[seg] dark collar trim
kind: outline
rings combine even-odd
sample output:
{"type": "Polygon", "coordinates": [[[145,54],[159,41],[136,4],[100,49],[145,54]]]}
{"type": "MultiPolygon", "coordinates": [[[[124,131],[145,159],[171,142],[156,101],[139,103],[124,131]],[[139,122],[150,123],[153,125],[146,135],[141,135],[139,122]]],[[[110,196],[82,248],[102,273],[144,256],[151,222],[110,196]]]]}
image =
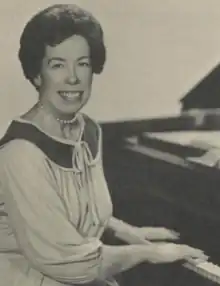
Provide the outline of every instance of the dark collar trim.
{"type": "MultiPolygon", "coordinates": [[[[62,167],[69,168],[73,168],[72,163],[72,152],[75,145],[71,145],[56,141],[41,131],[35,126],[31,124],[14,120],[10,125],[7,130],[4,136],[0,141],[0,147],[8,143],[13,140],[18,139],[23,139],[28,141],[34,144],[43,151],[46,156],[52,161],[58,165],[62,167]]],[[[91,138],[90,134],[86,134],[86,127],[85,127],[82,139],[83,140],[87,141],[94,157],[98,151],[97,148],[94,149],[95,144],[97,147],[97,140],[94,141],[95,138],[91,138]]]]}

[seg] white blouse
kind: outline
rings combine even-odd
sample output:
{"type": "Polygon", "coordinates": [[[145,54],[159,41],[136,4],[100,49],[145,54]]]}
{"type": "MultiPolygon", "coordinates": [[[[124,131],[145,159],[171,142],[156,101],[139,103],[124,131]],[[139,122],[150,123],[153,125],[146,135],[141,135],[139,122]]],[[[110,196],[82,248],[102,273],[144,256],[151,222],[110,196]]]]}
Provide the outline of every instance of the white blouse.
{"type": "Polygon", "coordinates": [[[33,138],[44,138],[45,142],[51,143],[49,150],[55,144],[64,148],[67,146],[72,152],[72,166],[59,165],[59,157],[61,162],[66,155],[58,150],[55,156],[58,160],[54,160],[32,140],[28,140],[24,137],[16,137],[3,143],[0,150],[0,277],[0,285],[21,286],[51,286],[80,284],[97,285],[111,285],[100,280],[100,270],[102,263],[102,243],[100,239],[112,214],[112,204],[103,171],[101,148],[101,128],[92,119],[83,121],[82,136],[89,124],[97,133],[97,143],[95,155],[87,141],[81,136],[77,142],[50,137],[36,126],[21,119],[14,119],[14,125],[18,125],[22,133],[33,131],[33,138]]]}

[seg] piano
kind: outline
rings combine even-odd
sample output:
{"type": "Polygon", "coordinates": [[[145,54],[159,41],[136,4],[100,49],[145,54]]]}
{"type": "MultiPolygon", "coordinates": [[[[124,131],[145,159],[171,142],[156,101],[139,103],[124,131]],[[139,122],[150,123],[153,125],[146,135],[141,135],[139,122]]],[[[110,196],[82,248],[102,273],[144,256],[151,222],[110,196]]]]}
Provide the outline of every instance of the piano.
{"type": "Polygon", "coordinates": [[[185,262],[160,265],[141,265],[129,271],[122,276],[122,285],[180,286],[185,285],[220,285],[220,279],[220,140],[220,115],[208,111],[199,122],[194,116],[185,114],[176,117],[158,118],[118,122],[102,123],[103,135],[103,141],[104,169],[113,200],[115,216],[132,224],[140,226],[163,226],[180,232],[180,238],[179,243],[184,243],[202,249],[210,257],[208,262],[202,264],[186,263],[185,262]]]}

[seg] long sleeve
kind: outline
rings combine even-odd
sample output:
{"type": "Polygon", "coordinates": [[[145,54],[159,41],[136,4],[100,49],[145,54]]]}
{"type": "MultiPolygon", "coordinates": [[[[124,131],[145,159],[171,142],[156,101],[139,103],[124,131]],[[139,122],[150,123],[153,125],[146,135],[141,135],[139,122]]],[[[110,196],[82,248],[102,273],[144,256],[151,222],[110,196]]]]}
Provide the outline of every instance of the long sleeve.
{"type": "Polygon", "coordinates": [[[16,140],[4,146],[0,153],[1,166],[0,169],[1,186],[3,193],[5,203],[5,207],[18,244],[23,254],[29,262],[31,266],[40,272],[62,283],[78,284],[82,284],[99,279],[102,255],[102,244],[97,238],[85,238],[80,235],[76,228],[68,219],[64,203],[58,192],[55,177],[45,156],[42,152],[31,143],[21,140],[16,140]]]}

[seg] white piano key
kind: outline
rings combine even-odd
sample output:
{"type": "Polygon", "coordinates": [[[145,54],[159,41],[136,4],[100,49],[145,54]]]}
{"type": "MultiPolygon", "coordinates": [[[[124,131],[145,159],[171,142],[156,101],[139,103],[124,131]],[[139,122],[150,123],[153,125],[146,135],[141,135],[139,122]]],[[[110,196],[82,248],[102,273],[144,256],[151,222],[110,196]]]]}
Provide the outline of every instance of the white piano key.
{"type": "Polygon", "coordinates": [[[209,272],[210,273],[220,277],[220,268],[218,266],[208,262],[203,262],[205,263],[202,263],[196,266],[199,268],[209,272]]]}
{"type": "Polygon", "coordinates": [[[191,260],[184,264],[185,267],[208,279],[217,283],[218,284],[220,284],[220,267],[210,262],[205,261],[198,263],[198,260],[191,260]]]}

